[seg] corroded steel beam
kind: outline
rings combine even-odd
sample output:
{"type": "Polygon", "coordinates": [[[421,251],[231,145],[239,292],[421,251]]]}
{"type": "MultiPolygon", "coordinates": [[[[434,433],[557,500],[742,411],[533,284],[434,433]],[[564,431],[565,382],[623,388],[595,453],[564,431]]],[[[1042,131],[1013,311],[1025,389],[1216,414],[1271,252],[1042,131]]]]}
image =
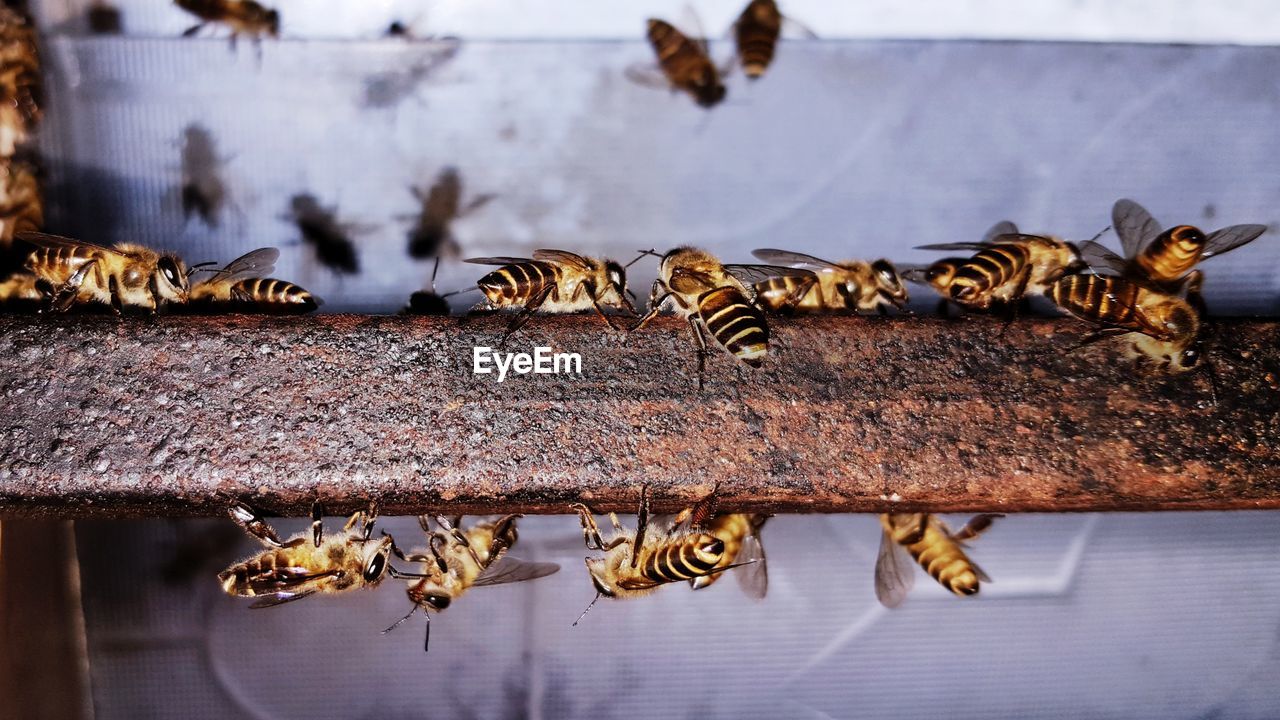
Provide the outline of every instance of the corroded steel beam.
{"type": "Polygon", "coordinates": [[[1003,333],[994,319],[830,318],[775,321],[773,352],[762,370],[737,369],[722,353],[709,358],[706,390],[696,391],[691,339],[683,323],[664,319],[630,337],[608,332],[598,317],[536,318],[505,349],[528,352],[536,344],[582,355],[581,375],[473,375],[473,347],[498,344],[506,320],[338,316],[297,318],[219,317],[210,318],[0,317],[0,514],[59,516],[217,515],[233,497],[282,515],[302,515],[317,496],[335,513],[376,500],[388,515],[425,511],[559,513],[580,499],[600,510],[631,511],[645,483],[659,511],[672,510],[718,487],[722,508],[790,512],[881,511],[891,509],[1046,511],[1280,508],[1280,323],[1215,323],[1210,353],[1219,379],[1216,404],[1205,372],[1175,378],[1138,375],[1105,344],[1068,352],[1088,329],[1071,320],[1020,320],[1003,333]]]}

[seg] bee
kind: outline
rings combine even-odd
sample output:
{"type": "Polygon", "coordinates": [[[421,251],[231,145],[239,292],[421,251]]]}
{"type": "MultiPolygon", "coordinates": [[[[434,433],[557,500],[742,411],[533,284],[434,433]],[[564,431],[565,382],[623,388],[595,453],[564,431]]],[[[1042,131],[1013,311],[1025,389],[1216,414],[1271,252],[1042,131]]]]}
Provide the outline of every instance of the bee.
{"type": "Polygon", "coordinates": [[[909,270],[905,274],[910,279],[929,284],[944,297],[968,309],[988,310],[995,303],[1015,309],[1020,301],[1029,295],[1043,293],[1060,278],[1083,267],[1079,251],[1074,244],[1051,237],[1019,233],[1011,223],[1004,222],[995,226],[981,243],[954,243],[920,246],[921,250],[976,250],[976,254],[967,258],[947,258],[922,269],[909,270]]]}
{"type": "Polygon", "coordinates": [[[706,251],[689,247],[679,247],[662,256],[659,266],[659,276],[652,285],[648,312],[632,329],[639,330],[661,311],[669,309],[687,320],[697,348],[698,370],[698,388],[702,388],[709,337],[720,349],[752,368],[762,366],[768,351],[769,330],[764,314],[756,303],[754,287],[743,283],[760,283],[775,277],[791,277],[816,283],[815,275],[808,270],[762,265],[725,265],[706,251]]]}
{"type": "Polygon", "coordinates": [[[772,249],[759,249],[751,253],[757,258],[771,264],[809,269],[814,273],[813,278],[795,277],[778,277],[754,284],[758,303],[770,311],[829,312],[887,312],[889,307],[903,308],[908,300],[908,292],[897,269],[889,260],[881,259],[871,262],[852,260],[835,263],[804,254],[772,249]]]}
{"type": "Polygon", "coordinates": [[[371,536],[377,516],[373,510],[356,512],[347,521],[340,535],[325,536],[323,530],[323,508],[317,501],[313,506],[310,533],[304,531],[282,542],[274,531],[256,511],[242,503],[234,503],[229,510],[231,518],[266,548],[261,553],[232,565],[217,575],[223,589],[228,595],[259,598],[249,606],[255,608],[275,606],[317,594],[336,594],[378,585],[388,573],[395,575],[389,563],[393,539],[388,535],[374,541],[371,536]]]}
{"type": "Polygon", "coordinates": [[[625,267],[615,261],[590,258],[559,250],[540,249],[535,251],[532,259],[508,257],[471,258],[464,261],[470,263],[503,266],[479,279],[477,286],[487,299],[472,311],[496,311],[506,308],[522,308],[509,325],[504,341],[526,323],[534,311],[556,314],[572,313],[592,309],[613,329],[618,329],[602,307],[608,307],[624,310],[632,316],[638,314],[628,296],[625,267]]]}
{"type": "Polygon", "coordinates": [[[25,142],[28,128],[40,120],[39,94],[40,80],[39,55],[34,27],[22,14],[6,7],[0,13],[0,104],[4,105],[0,116],[0,125],[7,137],[3,139],[3,156],[8,157],[13,154],[13,146],[25,142]]]}
{"type": "Polygon", "coordinates": [[[763,560],[763,556],[731,562],[726,560],[730,542],[697,525],[697,508],[680,514],[684,521],[677,521],[665,529],[650,527],[647,488],[641,494],[636,531],[632,533],[625,530],[614,513],[609,514],[615,533],[608,543],[604,541],[591,511],[586,505],[578,503],[571,506],[579,516],[587,549],[606,552],[603,557],[587,557],[585,562],[597,594],[578,619],[582,619],[600,597],[624,599],[646,595],[666,584],[689,581],[697,588],[697,579],[763,560]]]}
{"type": "Polygon", "coordinates": [[[25,260],[25,269],[36,277],[51,309],[63,312],[76,303],[109,305],[118,314],[126,308],[144,310],[153,313],[167,304],[185,305],[189,295],[188,269],[177,254],[163,253],[135,244],[121,244],[109,248],[70,238],[33,232],[16,234],[16,240],[34,248],[25,260]]]}
{"type": "Polygon", "coordinates": [[[1127,356],[1141,363],[1150,362],[1160,369],[1178,373],[1196,369],[1203,355],[1199,345],[1200,317],[1193,305],[1182,297],[1156,290],[1127,278],[1080,273],[1062,278],[1050,288],[1049,297],[1061,308],[1075,317],[1101,326],[1100,330],[1088,335],[1081,345],[1109,337],[1119,336],[1128,342],[1127,356]]]}
{"type": "Polygon", "coordinates": [[[419,516],[419,524],[427,535],[428,542],[426,550],[407,556],[392,544],[393,551],[401,560],[423,564],[422,573],[406,573],[397,571],[397,576],[409,580],[406,592],[413,605],[410,612],[385,631],[389,632],[421,608],[427,619],[424,651],[429,649],[430,614],[443,611],[471,588],[506,584],[536,579],[556,573],[560,568],[559,564],[521,561],[505,554],[517,541],[516,520],[520,515],[506,515],[495,522],[480,522],[466,530],[462,530],[460,517],[448,519],[438,515],[436,519],[442,530],[432,530],[427,516],[419,516]]]}
{"type": "Polygon", "coordinates": [[[877,597],[884,606],[894,608],[901,604],[914,585],[915,576],[912,564],[912,559],[946,589],[962,597],[979,593],[980,582],[991,582],[990,578],[964,553],[965,542],[984,532],[1000,514],[980,514],[971,519],[960,531],[953,533],[941,519],[928,513],[886,514],[879,516],[883,530],[875,571],[875,588],[877,597]]]}
{"type": "Polygon", "coordinates": [[[36,230],[42,226],[44,221],[43,208],[38,179],[30,167],[21,163],[12,163],[0,168],[0,173],[4,173],[2,194],[0,192],[0,249],[10,244],[16,233],[36,230]]]}
{"type": "Polygon", "coordinates": [[[647,21],[647,36],[657,56],[660,70],[664,79],[660,80],[635,69],[630,70],[628,74],[634,81],[654,85],[661,83],[672,89],[687,92],[700,107],[712,108],[726,97],[726,89],[721,78],[723,73],[711,59],[706,41],[702,38],[690,38],[668,22],[652,18],[647,21]]]}
{"type": "Polygon", "coordinates": [[[277,314],[305,313],[316,309],[322,302],[303,288],[288,281],[260,277],[272,271],[279,252],[276,248],[260,248],[235,259],[208,279],[194,285],[190,292],[188,306],[196,310],[227,310],[237,312],[257,312],[277,314]]]}
{"type": "Polygon", "coordinates": [[[219,227],[219,216],[227,199],[227,188],[221,176],[222,159],[217,154],[212,134],[208,129],[198,124],[190,124],[183,131],[181,154],[181,171],[182,175],[181,202],[184,218],[189,220],[193,214],[199,217],[208,228],[215,229],[219,227]]]}
{"type": "Polygon", "coordinates": [[[753,80],[762,76],[772,61],[781,32],[784,18],[774,0],[751,0],[734,24],[734,31],[738,56],[745,75],[753,80]]]}
{"type": "Polygon", "coordinates": [[[1121,257],[1095,241],[1085,242],[1081,248],[1084,260],[1091,268],[1104,270],[1168,293],[1186,296],[1199,306],[1204,273],[1194,268],[1201,261],[1237,248],[1254,240],[1266,231],[1266,225],[1252,224],[1234,225],[1206,234],[1198,228],[1182,224],[1162,231],[1159,223],[1140,204],[1128,199],[1120,199],[1112,208],[1113,223],[1125,254],[1121,257]]]}
{"type": "Polygon", "coordinates": [[[94,0],[87,11],[87,21],[91,34],[120,34],[123,28],[122,19],[122,14],[119,8],[102,0],[94,0]]]}
{"type": "MultiPolygon", "coordinates": [[[[767,565],[760,532],[768,518],[768,515],[735,513],[715,516],[700,526],[710,535],[724,542],[725,549],[717,568],[721,569],[736,568],[734,575],[745,594],[755,599],[763,599],[767,593],[768,584],[767,565]]],[[[690,579],[690,585],[695,590],[705,589],[722,577],[721,571],[707,575],[703,575],[690,579]]]]}
{"type": "Polygon", "coordinates": [[[445,167],[429,190],[424,191],[416,186],[410,189],[420,205],[420,211],[415,217],[415,225],[408,235],[408,254],[415,259],[439,258],[443,256],[455,257],[460,248],[450,228],[452,222],[480,208],[496,196],[492,194],[484,194],[471,199],[464,207],[461,202],[463,195],[462,181],[457,168],[445,167]]]}
{"type": "Polygon", "coordinates": [[[200,22],[182,33],[182,37],[192,37],[209,23],[223,23],[231,29],[231,41],[233,48],[238,36],[247,35],[257,43],[263,35],[275,38],[279,36],[280,17],[278,11],[264,6],[253,0],[173,0],[177,6],[199,18],[200,22]]]}
{"type": "Polygon", "coordinates": [[[290,201],[290,213],[284,217],[296,224],[303,241],[314,246],[317,259],[336,274],[357,274],[361,269],[355,246],[349,235],[352,226],[337,221],[335,209],[322,207],[314,195],[304,193],[293,196],[290,201]]]}
{"type": "Polygon", "coordinates": [[[38,279],[34,276],[27,273],[18,272],[12,274],[0,281],[0,308],[7,311],[30,312],[39,310],[43,306],[45,295],[38,286],[38,279]]]}

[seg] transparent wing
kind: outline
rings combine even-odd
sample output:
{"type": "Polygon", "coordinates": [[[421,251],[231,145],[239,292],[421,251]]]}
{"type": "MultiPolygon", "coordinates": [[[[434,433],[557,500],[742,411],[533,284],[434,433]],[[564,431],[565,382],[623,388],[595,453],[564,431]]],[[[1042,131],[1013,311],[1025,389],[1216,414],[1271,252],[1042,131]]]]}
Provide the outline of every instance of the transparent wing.
{"type": "Polygon", "coordinates": [[[522,258],[514,257],[499,256],[495,257],[489,257],[469,258],[464,260],[465,263],[488,265],[506,265],[526,263],[533,261],[529,258],[522,258]]]}
{"type": "Polygon", "coordinates": [[[913,249],[924,250],[950,251],[955,250],[982,250],[987,248],[990,243],[986,242],[958,242],[956,243],[946,243],[918,246],[913,249]]]}
{"type": "Polygon", "coordinates": [[[123,255],[112,248],[90,242],[75,239],[67,237],[32,231],[25,231],[15,234],[16,239],[36,247],[59,248],[91,247],[95,249],[119,255],[123,255]]]}
{"type": "Polygon", "coordinates": [[[218,279],[227,282],[233,282],[243,279],[267,276],[274,268],[274,264],[279,256],[279,250],[273,247],[267,247],[254,250],[234,260],[215,274],[218,279]]]}
{"type": "Polygon", "coordinates": [[[744,283],[749,285],[779,277],[794,277],[801,278],[814,277],[814,273],[808,270],[775,265],[735,264],[724,265],[726,272],[744,283]]]}
{"type": "Polygon", "coordinates": [[[275,606],[294,601],[307,597],[316,593],[315,589],[296,593],[288,592],[280,592],[264,596],[250,604],[250,609],[255,609],[275,606]]]}
{"type": "Polygon", "coordinates": [[[1135,201],[1128,199],[1121,199],[1116,202],[1112,212],[1113,226],[1121,241],[1125,257],[1130,258],[1135,256],[1161,232],[1159,223],[1151,216],[1149,212],[1135,201]]]}
{"type": "Polygon", "coordinates": [[[737,561],[750,563],[738,568],[734,571],[738,583],[746,595],[755,599],[762,599],[767,595],[768,583],[767,562],[762,542],[759,533],[759,525],[745,538],[737,557],[737,561]]]}
{"type": "Polygon", "coordinates": [[[914,585],[915,579],[914,563],[905,549],[891,538],[887,532],[882,532],[880,546],[875,569],[875,592],[880,603],[886,607],[893,608],[897,607],[904,601],[914,585]]]}
{"type": "Polygon", "coordinates": [[[1250,242],[1260,236],[1267,230],[1267,226],[1255,224],[1246,224],[1230,226],[1216,231],[1208,236],[1202,255],[1203,259],[1218,255],[1250,242]]]}
{"type": "Polygon", "coordinates": [[[983,236],[983,242],[990,244],[997,236],[1020,233],[1017,227],[1013,222],[1007,220],[1003,220],[993,225],[983,236]]]}
{"type": "Polygon", "coordinates": [[[976,576],[983,582],[988,583],[994,582],[986,572],[970,559],[969,563],[976,576]]]}
{"type": "Polygon", "coordinates": [[[571,252],[561,250],[547,249],[539,249],[534,251],[533,256],[535,260],[550,262],[574,268],[586,272],[591,271],[592,265],[586,258],[571,252]]]}
{"type": "Polygon", "coordinates": [[[555,573],[561,568],[557,563],[527,562],[505,555],[498,560],[489,565],[477,578],[473,584],[474,587],[489,586],[513,583],[544,577],[555,573]]]}
{"type": "Polygon", "coordinates": [[[838,270],[842,269],[839,265],[810,255],[783,250],[766,248],[753,250],[752,254],[757,258],[767,263],[792,267],[808,267],[838,270]]]}
{"type": "Polygon", "coordinates": [[[1128,261],[1108,248],[1093,240],[1082,242],[1079,247],[1082,259],[1095,274],[1110,274],[1119,275],[1125,273],[1128,265],[1128,261]]]}
{"type": "Polygon", "coordinates": [[[313,572],[305,567],[291,566],[292,567],[275,568],[268,573],[258,575],[249,579],[247,585],[257,593],[274,592],[297,586],[310,581],[336,575],[338,571],[313,572]]]}

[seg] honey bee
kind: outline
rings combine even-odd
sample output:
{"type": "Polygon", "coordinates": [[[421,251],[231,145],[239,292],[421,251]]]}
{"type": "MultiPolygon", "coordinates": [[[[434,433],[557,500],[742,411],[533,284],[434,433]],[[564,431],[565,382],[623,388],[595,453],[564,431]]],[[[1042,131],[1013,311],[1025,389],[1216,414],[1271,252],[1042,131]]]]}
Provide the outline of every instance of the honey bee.
{"type": "Polygon", "coordinates": [[[45,298],[44,294],[37,285],[38,281],[36,277],[27,273],[18,272],[12,274],[0,281],[0,308],[7,311],[30,312],[37,311],[42,307],[45,298]]]}
{"type": "Polygon", "coordinates": [[[641,495],[636,531],[632,533],[624,530],[615,513],[609,514],[615,533],[608,543],[604,541],[591,511],[586,505],[578,503],[571,506],[579,516],[587,548],[606,552],[603,557],[587,557],[585,562],[597,594],[578,619],[582,619],[600,597],[624,599],[646,595],[666,584],[691,581],[763,560],[763,556],[726,563],[727,542],[689,520],[697,515],[697,511],[682,513],[683,522],[676,522],[666,529],[650,527],[648,498],[646,488],[641,495]]]}
{"type": "Polygon", "coordinates": [[[951,243],[921,246],[916,249],[931,250],[976,250],[976,254],[968,258],[947,258],[936,262],[926,268],[909,270],[904,274],[910,279],[929,284],[944,297],[967,309],[989,310],[995,302],[1014,310],[1022,299],[1033,294],[1042,294],[1061,277],[1082,267],[1079,250],[1071,243],[1051,237],[1018,233],[1012,224],[1005,222],[994,227],[981,243],[951,243]]]}
{"type": "Polygon", "coordinates": [[[428,545],[424,551],[406,556],[392,544],[392,550],[401,560],[423,564],[421,573],[397,572],[397,577],[409,580],[406,592],[413,605],[410,612],[385,631],[389,632],[421,608],[427,620],[424,650],[429,649],[430,614],[443,611],[471,588],[506,584],[536,579],[553,574],[561,568],[558,564],[520,560],[505,554],[517,542],[516,519],[521,515],[507,515],[494,522],[480,522],[463,531],[460,518],[447,519],[439,515],[436,519],[442,530],[432,530],[427,516],[419,516],[419,524],[427,535],[428,545]]]}
{"type": "Polygon", "coordinates": [[[3,185],[0,194],[0,248],[8,247],[16,233],[36,230],[44,224],[43,207],[37,177],[30,167],[22,163],[12,163],[5,166],[0,166],[0,171],[3,175],[3,185]]]}
{"type": "Polygon", "coordinates": [[[253,0],[173,0],[177,6],[199,18],[200,22],[183,33],[183,37],[193,36],[210,23],[223,23],[231,29],[231,41],[233,48],[238,36],[243,35],[251,37],[257,43],[263,35],[275,38],[279,36],[280,17],[278,11],[264,6],[253,0]]]}
{"type": "Polygon", "coordinates": [[[213,277],[198,283],[191,288],[188,305],[193,310],[248,312],[280,314],[307,313],[317,308],[322,302],[303,288],[288,281],[260,277],[272,271],[280,252],[275,248],[260,248],[241,256],[220,270],[214,272],[213,277]]]}
{"type": "Polygon", "coordinates": [[[296,225],[304,242],[313,246],[318,260],[336,274],[357,274],[360,270],[359,259],[350,232],[354,226],[338,221],[335,209],[321,206],[314,195],[304,193],[293,196],[290,201],[290,213],[284,217],[296,225]]]}
{"type": "MultiPolygon", "coordinates": [[[[39,103],[39,56],[34,26],[20,13],[5,6],[0,14],[0,100],[6,108],[3,114],[3,124],[25,138],[26,127],[37,122],[40,116],[39,103]]],[[[13,152],[6,152],[5,157],[10,156],[13,152]]]]}
{"type": "Polygon", "coordinates": [[[804,254],[772,249],[753,250],[753,256],[768,263],[813,270],[813,278],[795,277],[779,277],[756,283],[754,287],[758,304],[774,312],[864,312],[877,311],[884,315],[890,307],[903,308],[908,300],[908,292],[895,266],[889,260],[881,259],[871,262],[852,260],[835,263],[804,254]]]}
{"type": "Polygon", "coordinates": [[[1151,363],[1158,369],[1179,373],[1195,369],[1203,358],[1199,343],[1200,315],[1185,298],[1156,290],[1126,278],[1091,274],[1078,274],[1062,278],[1050,288],[1049,296],[1059,307],[1078,318],[1101,326],[1100,330],[1088,335],[1081,345],[1105,338],[1119,336],[1128,343],[1126,355],[1141,363],[1151,363]]]}
{"type": "Polygon", "coordinates": [[[217,229],[219,225],[219,216],[227,200],[227,187],[221,176],[223,160],[217,153],[212,133],[205,127],[194,123],[183,129],[181,153],[181,165],[182,183],[180,194],[184,218],[189,220],[194,213],[208,228],[217,229]]]}
{"type": "Polygon", "coordinates": [[[86,12],[89,30],[93,34],[120,34],[123,29],[122,14],[119,8],[102,0],[94,0],[86,12]]]}
{"type": "Polygon", "coordinates": [[[639,330],[666,308],[687,320],[697,348],[698,370],[698,388],[702,389],[708,337],[722,350],[750,367],[760,367],[767,355],[769,334],[766,318],[756,303],[754,287],[743,283],[760,283],[776,277],[816,281],[812,272],[801,269],[759,265],[726,265],[704,250],[681,246],[662,256],[659,266],[659,276],[652,286],[648,312],[632,329],[639,330]]]}
{"type": "Polygon", "coordinates": [[[1206,234],[1198,228],[1182,224],[1162,231],[1159,223],[1140,204],[1128,199],[1120,199],[1112,208],[1113,225],[1121,241],[1124,258],[1093,240],[1082,244],[1081,249],[1084,260],[1095,271],[1100,269],[1149,286],[1156,290],[1187,297],[1198,306],[1204,273],[1194,268],[1201,261],[1237,248],[1254,240],[1266,231],[1266,225],[1252,224],[1234,225],[1206,234]]]}
{"type": "Polygon", "coordinates": [[[671,24],[662,20],[650,18],[647,22],[647,36],[657,56],[662,78],[657,78],[636,68],[629,69],[628,74],[634,81],[651,85],[663,84],[675,91],[683,91],[689,94],[700,107],[712,108],[726,97],[726,89],[721,78],[723,72],[711,59],[705,39],[688,37],[671,24]]]}
{"type": "Polygon", "coordinates": [[[965,542],[984,532],[1000,514],[980,514],[971,519],[960,531],[953,533],[940,518],[926,513],[886,514],[879,516],[883,530],[875,571],[875,588],[877,597],[884,606],[894,608],[901,604],[914,585],[913,560],[946,589],[960,596],[976,595],[982,582],[992,581],[964,552],[965,542]]]}
{"type": "Polygon", "coordinates": [[[502,342],[523,326],[535,311],[556,314],[572,313],[592,309],[613,329],[618,329],[602,307],[609,307],[624,310],[632,316],[638,314],[628,296],[625,267],[614,261],[583,257],[566,251],[541,249],[534,251],[532,259],[508,257],[471,258],[464,261],[468,263],[503,266],[479,279],[477,285],[486,298],[473,312],[497,311],[507,308],[521,308],[510,324],[502,342]]]}
{"type": "Polygon", "coordinates": [[[336,594],[378,585],[387,574],[396,575],[389,563],[393,539],[388,535],[374,541],[371,536],[377,516],[373,510],[356,512],[347,520],[341,535],[323,535],[323,508],[317,501],[313,506],[310,532],[303,531],[283,542],[257,512],[242,503],[233,504],[229,511],[231,518],[266,548],[261,553],[232,565],[217,575],[223,589],[228,595],[259,598],[249,606],[255,608],[275,606],[317,594],[336,594]]]}
{"type": "Polygon", "coordinates": [[[745,75],[753,80],[762,76],[772,61],[781,32],[784,18],[774,0],[751,0],[734,24],[734,30],[738,56],[745,75]]]}
{"type": "Polygon", "coordinates": [[[414,218],[415,224],[408,236],[408,254],[415,259],[439,258],[443,256],[455,257],[460,250],[451,230],[452,222],[480,208],[496,196],[492,194],[483,194],[471,199],[467,204],[462,205],[463,189],[461,177],[456,167],[445,167],[429,190],[424,191],[416,186],[410,190],[420,204],[420,211],[414,218]]]}
{"type": "MultiPolygon", "coordinates": [[[[725,549],[717,568],[721,569],[736,568],[734,574],[744,593],[755,599],[763,599],[767,593],[768,584],[767,565],[760,532],[768,518],[766,514],[734,514],[716,515],[704,524],[693,526],[703,528],[706,533],[724,542],[725,549]]],[[[711,574],[695,577],[690,580],[691,587],[695,590],[705,589],[722,577],[722,571],[711,574]]]]}
{"type": "Polygon", "coordinates": [[[24,268],[36,277],[51,309],[64,312],[74,304],[108,304],[117,314],[126,308],[144,310],[153,313],[166,304],[186,304],[189,293],[188,270],[182,259],[175,254],[158,252],[137,244],[121,244],[109,248],[74,239],[34,232],[22,232],[15,236],[16,240],[34,248],[26,258],[24,268]]]}

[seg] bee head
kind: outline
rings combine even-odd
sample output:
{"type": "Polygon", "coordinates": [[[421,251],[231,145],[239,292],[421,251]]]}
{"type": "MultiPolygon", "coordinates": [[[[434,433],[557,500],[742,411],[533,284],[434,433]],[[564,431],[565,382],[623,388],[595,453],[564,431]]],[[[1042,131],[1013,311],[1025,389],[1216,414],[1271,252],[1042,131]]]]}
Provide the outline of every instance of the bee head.
{"type": "Polygon", "coordinates": [[[585,559],[585,563],[590,575],[593,585],[598,593],[603,596],[612,598],[616,596],[616,592],[607,580],[608,572],[605,558],[591,558],[589,557],[585,559]]]}
{"type": "Polygon", "coordinates": [[[174,256],[164,255],[157,261],[156,276],[156,288],[163,299],[169,302],[184,303],[188,300],[189,285],[187,269],[181,260],[174,256]]]}
{"type": "Polygon", "coordinates": [[[714,66],[708,65],[703,71],[693,85],[697,104],[705,108],[711,108],[723,100],[726,95],[726,90],[714,66]]]}
{"type": "Polygon", "coordinates": [[[439,612],[449,607],[451,603],[451,596],[447,594],[438,586],[425,580],[408,586],[406,592],[411,601],[425,610],[439,612]]]}
{"type": "Polygon", "coordinates": [[[894,265],[889,260],[881,259],[872,263],[872,267],[881,294],[892,302],[895,306],[901,307],[908,299],[908,293],[901,276],[894,265]]]}

